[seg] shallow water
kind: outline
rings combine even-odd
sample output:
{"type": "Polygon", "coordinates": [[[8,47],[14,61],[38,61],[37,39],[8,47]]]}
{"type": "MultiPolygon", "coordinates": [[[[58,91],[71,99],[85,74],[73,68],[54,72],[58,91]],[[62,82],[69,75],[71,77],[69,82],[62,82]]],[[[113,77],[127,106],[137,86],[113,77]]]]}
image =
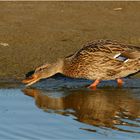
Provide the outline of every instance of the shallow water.
{"type": "Polygon", "coordinates": [[[2,87],[6,86],[0,89],[0,138],[8,140],[15,139],[43,139],[47,140],[54,139],[107,139],[119,139],[136,140],[140,139],[140,83],[140,79],[124,79],[125,83],[123,88],[116,88],[116,81],[111,81],[107,82],[103,81],[100,85],[97,90],[93,90],[84,88],[91,83],[91,81],[80,79],[73,79],[60,76],[56,76],[45,80],[41,81],[31,87],[26,88],[22,85],[13,82],[8,84],[5,82],[1,82],[2,87]]]}

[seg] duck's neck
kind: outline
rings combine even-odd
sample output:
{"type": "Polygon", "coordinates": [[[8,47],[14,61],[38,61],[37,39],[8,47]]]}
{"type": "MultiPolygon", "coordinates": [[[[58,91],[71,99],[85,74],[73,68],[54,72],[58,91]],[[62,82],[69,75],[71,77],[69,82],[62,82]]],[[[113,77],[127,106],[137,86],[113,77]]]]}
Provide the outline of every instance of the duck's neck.
{"type": "Polygon", "coordinates": [[[63,64],[63,59],[60,59],[58,60],[54,63],[50,65],[51,76],[56,74],[57,73],[63,73],[63,66],[64,62],[63,64]]]}

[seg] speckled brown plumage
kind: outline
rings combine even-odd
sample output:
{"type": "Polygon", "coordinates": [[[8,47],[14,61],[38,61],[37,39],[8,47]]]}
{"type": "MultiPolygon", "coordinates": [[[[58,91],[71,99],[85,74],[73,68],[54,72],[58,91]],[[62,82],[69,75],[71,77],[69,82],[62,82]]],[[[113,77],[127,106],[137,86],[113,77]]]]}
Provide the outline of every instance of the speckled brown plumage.
{"type": "Polygon", "coordinates": [[[64,59],[63,74],[71,77],[80,78],[85,78],[94,80],[96,79],[109,80],[128,76],[128,75],[139,71],[140,69],[140,47],[129,45],[122,44],[115,41],[107,40],[98,40],[100,41],[95,41],[90,43],[86,45],[81,49],[73,54],[69,56],[64,59]],[[114,56],[119,53],[120,53],[125,56],[129,59],[129,61],[125,63],[125,62],[115,59],[114,56]]]}

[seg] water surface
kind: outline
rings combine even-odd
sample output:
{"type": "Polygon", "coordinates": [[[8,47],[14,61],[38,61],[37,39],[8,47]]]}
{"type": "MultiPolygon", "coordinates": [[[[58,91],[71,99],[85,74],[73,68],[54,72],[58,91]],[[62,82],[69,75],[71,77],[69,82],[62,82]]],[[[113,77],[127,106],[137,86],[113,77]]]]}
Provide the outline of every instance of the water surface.
{"type": "Polygon", "coordinates": [[[140,79],[125,79],[125,84],[123,88],[116,88],[116,81],[102,82],[97,90],[92,90],[85,88],[91,81],[80,79],[74,79],[62,77],[54,77],[40,82],[31,87],[25,88],[17,83],[9,83],[9,87],[1,88],[0,91],[0,138],[9,140],[14,139],[49,139],[63,139],[67,140],[72,139],[107,139],[119,139],[136,140],[140,139],[140,89],[139,87],[140,83],[140,79]],[[131,85],[131,88],[127,87],[131,85]]]}

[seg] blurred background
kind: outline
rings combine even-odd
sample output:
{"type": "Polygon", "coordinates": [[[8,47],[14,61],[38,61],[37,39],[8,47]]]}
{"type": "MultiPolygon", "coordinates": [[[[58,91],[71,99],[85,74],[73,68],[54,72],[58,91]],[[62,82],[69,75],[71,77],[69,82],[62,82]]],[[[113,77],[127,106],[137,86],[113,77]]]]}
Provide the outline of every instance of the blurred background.
{"type": "Polygon", "coordinates": [[[140,34],[139,30],[140,26],[140,2],[0,2],[0,78],[7,78],[22,79],[27,72],[41,65],[46,62],[52,62],[61,57],[61,58],[66,56],[74,52],[88,42],[98,39],[108,39],[117,40],[124,43],[132,44],[140,46],[140,34]]]}

